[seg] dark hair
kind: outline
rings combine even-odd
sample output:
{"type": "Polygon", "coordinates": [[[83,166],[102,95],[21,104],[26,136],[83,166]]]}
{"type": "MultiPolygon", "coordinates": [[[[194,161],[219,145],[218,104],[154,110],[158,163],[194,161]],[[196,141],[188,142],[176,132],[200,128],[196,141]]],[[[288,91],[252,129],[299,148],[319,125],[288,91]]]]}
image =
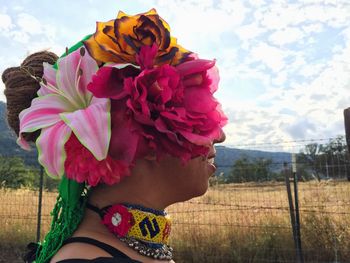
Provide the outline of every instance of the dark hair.
{"type": "MultiPolygon", "coordinates": [[[[19,120],[18,116],[21,111],[31,106],[31,102],[37,95],[37,91],[39,90],[40,86],[38,79],[42,78],[43,72],[43,61],[53,65],[57,61],[58,57],[56,54],[46,51],[42,51],[30,55],[23,61],[19,67],[12,67],[5,70],[2,75],[2,80],[5,85],[5,89],[4,93],[7,101],[7,120],[9,125],[15,132],[18,137],[19,131],[19,120]]],[[[28,141],[35,141],[41,130],[33,133],[27,133],[22,136],[28,141]]]]}

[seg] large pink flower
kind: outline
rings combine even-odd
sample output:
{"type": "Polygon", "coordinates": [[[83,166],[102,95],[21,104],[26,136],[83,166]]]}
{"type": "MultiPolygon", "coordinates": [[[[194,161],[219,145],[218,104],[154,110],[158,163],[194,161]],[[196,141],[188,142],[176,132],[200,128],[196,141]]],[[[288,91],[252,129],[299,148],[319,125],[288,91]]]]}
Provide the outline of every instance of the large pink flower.
{"type": "MultiPolygon", "coordinates": [[[[215,66],[215,61],[204,60],[194,58],[175,67],[168,65],[164,65],[156,67],[151,65],[154,47],[142,47],[137,60],[141,67],[141,73],[136,76],[131,76],[124,78],[123,85],[112,86],[107,80],[101,81],[99,77],[103,75],[97,72],[89,89],[96,97],[112,98],[112,109],[111,113],[112,123],[119,119],[119,124],[112,128],[112,135],[110,149],[110,153],[117,152],[122,152],[129,148],[129,161],[141,153],[147,153],[146,147],[151,148],[161,157],[165,152],[178,157],[185,161],[200,155],[205,155],[213,141],[221,137],[222,129],[227,120],[213,94],[217,90],[219,78],[218,72],[215,66]],[[121,143],[113,143],[117,135],[121,141],[125,140],[129,142],[133,139],[132,146],[121,143]]],[[[114,79],[121,75],[124,68],[114,67],[114,79]]]]}

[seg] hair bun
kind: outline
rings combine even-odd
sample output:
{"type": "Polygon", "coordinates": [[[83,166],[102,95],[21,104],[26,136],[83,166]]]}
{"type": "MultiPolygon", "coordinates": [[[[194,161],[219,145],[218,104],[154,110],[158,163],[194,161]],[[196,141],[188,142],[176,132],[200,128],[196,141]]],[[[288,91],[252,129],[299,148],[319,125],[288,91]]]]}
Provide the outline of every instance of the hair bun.
{"type": "MultiPolygon", "coordinates": [[[[2,80],[5,85],[5,89],[4,93],[7,101],[7,118],[9,126],[13,129],[18,137],[19,131],[19,120],[18,116],[21,111],[29,107],[33,98],[37,97],[37,92],[40,87],[40,85],[34,77],[42,78],[43,72],[43,61],[53,65],[57,61],[58,57],[56,54],[46,51],[41,51],[33,54],[27,57],[22,63],[20,67],[12,67],[5,70],[2,75],[2,80]]],[[[41,131],[37,132],[24,134],[24,138],[28,141],[35,141],[41,131]]]]}

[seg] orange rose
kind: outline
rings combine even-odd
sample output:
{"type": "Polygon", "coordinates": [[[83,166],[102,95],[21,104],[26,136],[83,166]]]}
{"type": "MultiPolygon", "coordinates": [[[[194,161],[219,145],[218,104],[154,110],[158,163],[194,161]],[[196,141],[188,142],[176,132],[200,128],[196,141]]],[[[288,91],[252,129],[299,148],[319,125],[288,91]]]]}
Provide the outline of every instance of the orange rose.
{"type": "Polygon", "coordinates": [[[169,64],[176,65],[182,62],[191,52],[177,44],[176,38],[170,36],[170,27],[157,13],[155,9],[152,9],[148,12],[132,16],[130,16],[120,11],[118,14],[117,19],[106,22],[97,22],[96,32],[87,40],[84,43],[90,54],[96,60],[102,62],[128,63],[137,64],[136,59],[136,55],[139,51],[141,46],[157,44],[158,51],[154,61],[156,65],[169,64]]]}

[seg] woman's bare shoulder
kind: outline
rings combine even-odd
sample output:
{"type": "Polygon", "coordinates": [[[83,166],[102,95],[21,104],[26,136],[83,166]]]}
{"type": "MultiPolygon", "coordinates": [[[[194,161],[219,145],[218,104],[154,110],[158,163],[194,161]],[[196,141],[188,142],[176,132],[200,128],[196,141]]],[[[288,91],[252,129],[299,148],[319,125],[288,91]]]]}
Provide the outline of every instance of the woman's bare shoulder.
{"type": "Polygon", "coordinates": [[[51,260],[50,263],[54,263],[67,259],[86,259],[91,260],[100,257],[111,257],[108,253],[100,248],[90,244],[84,243],[73,243],[65,245],[61,248],[51,260]]]}

